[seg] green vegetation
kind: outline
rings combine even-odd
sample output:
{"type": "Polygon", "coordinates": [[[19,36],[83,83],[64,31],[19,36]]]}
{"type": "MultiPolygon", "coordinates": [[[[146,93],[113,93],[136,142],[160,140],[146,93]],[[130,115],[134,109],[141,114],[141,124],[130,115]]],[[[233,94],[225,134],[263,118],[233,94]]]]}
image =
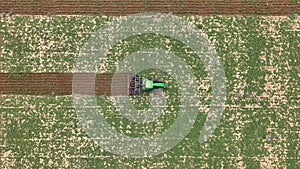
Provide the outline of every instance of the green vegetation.
{"type": "MultiPolygon", "coordinates": [[[[91,141],[78,124],[71,97],[45,96],[36,97],[28,96],[0,96],[0,111],[4,119],[2,126],[3,130],[2,141],[6,145],[2,150],[8,154],[2,160],[14,162],[13,167],[20,168],[25,165],[29,168],[55,167],[80,168],[173,168],[177,165],[181,168],[198,168],[207,166],[217,168],[238,168],[244,166],[255,168],[271,165],[282,167],[299,168],[299,140],[298,136],[299,128],[299,68],[300,20],[291,18],[271,18],[248,16],[237,19],[233,17],[214,16],[212,17],[197,18],[186,17],[186,19],[194,22],[200,30],[207,34],[217,50],[224,67],[227,81],[227,98],[226,107],[220,124],[212,136],[207,142],[200,144],[197,140],[206,118],[210,101],[210,82],[202,62],[195,55],[189,47],[173,38],[151,34],[133,36],[121,42],[112,48],[108,55],[105,70],[109,72],[114,72],[119,61],[128,55],[142,49],[151,48],[158,48],[171,51],[182,58],[190,67],[196,78],[200,87],[199,92],[201,96],[201,109],[193,128],[184,140],[167,152],[158,156],[141,159],[136,159],[117,156],[105,151],[91,141]]],[[[18,16],[0,21],[3,34],[2,53],[1,59],[3,72],[71,72],[80,49],[90,35],[111,19],[98,17],[58,16],[47,18],[23,16],[18,16]]],[[[133,122],[121,116],[115,109],[111,100],[97,97],[99,108],[107,120],[116,130],[123,134],[134,137],[148,137],[161,133],[175,121],[179,110],[180,101],[178,97],[180,93],[176,80],[165,72],[152,69],[140,72],[143,76],[153,77],[158,76],[170,81],[171,89],[166,90],[166,95],[170,96],[168,100],[168,108],[156,121],[147,123],[139,123],[133,122]]],[[[131,96],[131,102],[137,109],[142,110],[149,108],[148,93],[138,96],[131,96]]]]}

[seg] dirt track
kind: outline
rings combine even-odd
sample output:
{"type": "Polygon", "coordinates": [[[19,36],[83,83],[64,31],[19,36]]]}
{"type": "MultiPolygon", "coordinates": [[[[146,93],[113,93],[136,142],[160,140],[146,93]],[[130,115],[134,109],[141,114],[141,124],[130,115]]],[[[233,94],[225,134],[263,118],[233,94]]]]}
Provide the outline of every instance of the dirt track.
{"type": "MultiPolygon", "coordinates": [[[[87,78],[95,75],[83,73],[79,74],[63,73],[6,73],[0,73],[0,93],[5,94],[32,95],[72,95],[72,80],[76,75],[79,83],[73,84],[78,90],[79,94],[90,95],[94,94],[97,95],[111,95],[111,85],[113,74],[107,73],[97,74],[94,83],[87,78]],[[92,84],[96,84],[93,88],[92,84]],[[92,90],[89,89],[96,89],[92,90]]],[[[119,83],[116,85],[114,85],[117,95],[128,95],[128,89],[127,85],[128,80],[127,77],[127,73],[120,73],[115,75],[116,79],[119,83]]]]}
{"type": "Polygon", "coordinates": [[[214,15],[212,14],[232,15],[236,14],[243,15],[247,14],[266,15],[287,15],[297,12],[299,15],[300,7],[300,2],[284,0],[249,0],[245,2],[245,0],[234,0],[230,1],[220,0],[149,0],[92,0],[87,1],[71,0],[37,0],[33,1],[29,0],[24,0],[20,1],[16,0],[2,0],[0,6],[0,12],[12,12],[17,14],[38,15],[44,15],[48,14],[61,15],[63,14],[68,15],[106,15],[108,16],[125,15],[144,12],[161,12],[165,13],[170,12],[177,15],[214,15]]]}

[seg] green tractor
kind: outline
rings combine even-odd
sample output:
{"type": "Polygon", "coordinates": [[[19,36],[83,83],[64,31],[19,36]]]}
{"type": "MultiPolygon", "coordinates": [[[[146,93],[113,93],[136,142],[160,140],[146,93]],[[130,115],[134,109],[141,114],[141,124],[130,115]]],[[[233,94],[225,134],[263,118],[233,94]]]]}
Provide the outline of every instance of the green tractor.
{"type": "Polygon", "coordinates": [[[148,91],[153,89],[162,88],[166,88],[167,86],[167,84],[163,82],[163,81],[159,79],[154,80],[146,79],[147,78],[143,79],[142,85],[142,89],[145,91],[148,91]]]}
{"type": "Polygon", "coordinates": [[[129,73],[130,80],[129,91],[129,95],[135,95],[139,94],[143,91],[148,91],[155,90],[159,89],[160,90],[164,88],[168,87],[168,84],[163,81],[164,80],[159,79],[151,80],[152,79],[143,78],[139,75],[137,74],[135,75],[131,73],[129,73]]]}

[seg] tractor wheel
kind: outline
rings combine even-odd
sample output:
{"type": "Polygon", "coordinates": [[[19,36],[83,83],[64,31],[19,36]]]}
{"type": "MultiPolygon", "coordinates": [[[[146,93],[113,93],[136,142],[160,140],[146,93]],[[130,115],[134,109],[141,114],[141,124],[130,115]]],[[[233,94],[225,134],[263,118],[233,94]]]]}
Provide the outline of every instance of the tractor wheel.
{"type": "Polygon", "coordinates": [[[153,82],[156,83],[163,83],[163,79],[159,78],[158,79],[154,79],[153,82]]]}
{"type": "Polygon", "coordinates": [[[163,92],[163,88],[154,88],[153,91],[158,92],[163,92]]]}

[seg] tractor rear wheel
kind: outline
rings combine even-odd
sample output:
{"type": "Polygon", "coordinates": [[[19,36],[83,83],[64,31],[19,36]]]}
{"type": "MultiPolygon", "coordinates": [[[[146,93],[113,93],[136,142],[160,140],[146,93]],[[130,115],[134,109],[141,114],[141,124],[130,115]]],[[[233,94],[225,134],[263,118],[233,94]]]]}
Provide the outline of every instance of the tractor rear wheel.
{"type": "Polygon", "coordinates": [[[153,82],[156,83],[163,83],[163,79],[159,78],[158,79],[154,79],[153,82]]]}

